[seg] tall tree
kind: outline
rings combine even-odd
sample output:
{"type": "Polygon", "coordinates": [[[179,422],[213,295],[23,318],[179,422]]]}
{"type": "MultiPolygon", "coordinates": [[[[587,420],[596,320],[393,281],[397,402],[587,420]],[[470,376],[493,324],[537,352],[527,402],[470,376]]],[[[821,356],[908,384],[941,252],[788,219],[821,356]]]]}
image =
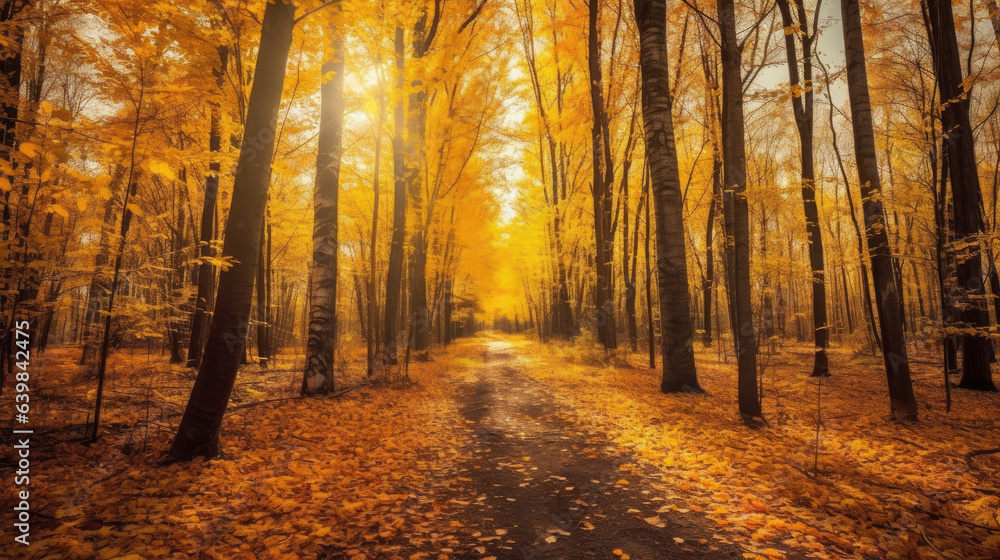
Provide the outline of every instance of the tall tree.
{"type": "Polygon", "coordinates": [[[860,278],[863,291],[863,299],[862,303],[868,322],[873,342],[876,347],[881,348],[882,344],[878,327],[872,306],[872,297],[869,279],[868,265],[865,261],[865,237],[860,226],[849,179],[838,144],[838,136],[834,125],[833,114],[835,109],[831,92],[830,77],[825,67],[821,66],[824,72],[825,91],[829,104],[828,121],[831,138],[831,145],[834,151],[839,171],[843,180],[847,197],[849,214],[855,234],[856,248],[860,264],[860,278]]]}
{"type": "MultiPolygon", "coordinates": [[[[375,356],[378,350],[379,330],[376,325],[378,320],[377,302],[378,260],[378,227],[380,191],[382,142],[382,133],[386,114],[385,89],[384,74],[380,71],[378,75],[378,104],[379,110],[375,136],[375,144],[373,182],[373,195],[370,240],[369,245],[369,280],[367,288],[367,301],[368,335],[366,342],[367,350],[367,362],[366,373],[369,378],[374,374],[375,362],[375,356]]],[[[377,59],[381,63],[381,54],[377,59]]]]}
{"type": "Polygon", "coordinates": [[[200,368],[175,438],[165,460],[171,462],[187,460],[198,456],[213,457],[219,454],[219,433],[246,344],[260,238],[267,198],[272,153],[275,145],[278,112],[294,24],[295,5],[283,0],[267,3],[264,13],[261,36],[238,165],[235,175],[231,208],[226,227],[222,255],[232,260],[232,265],[220,273],[218,295],[200,368]]]}
{"type": "Polygon", "coordinates": [[[746,195],[746,148],[742,77],[742,57],[743,45],[737,38],[734,0],[717,0],[721,49],[722,77],[722,108],[721,119],[723,158],[724,166],[723,173],[724,189],[730,191],[729,201],[731,208],[726,210],[728,228],[727,235],[733,239],[732,260],[732,301],[738,364],[738,397],[740,414],[746,419],[760,418],[762,414],[757,385],[757,341],[753,321],[751,300],[749,210],[746,195]]]}
{"type": "Polygon", "coordinates": [[[823,242],[816,197],[813,144],[814,138],[814,98],[813,71],[814,44],[822,0],[818,0],[813,16],[811,30],[803,0],[796,0],[794,18],[789,0],[776,0],[785,30],[785,44],[791,91],[791,100],[800,143],[801,187],[812,277],[813,318],[815,349],[814,365],[812,376],[829,376],[828,360],[826,351],[829,339],[827,316],[824,257],[823,242]]]}
{"type": "Polygon", "coordinates": [[[394,109],[393,161],[394,181],[394,205],[390,253],[386,277],[386,287],[384,317],[384,339],[385,362],[389,364],[397,364],[397,325],[402,285],[402,274],[406,216],[406,173],[403,141],[404,119],[403,91],[405,83],[404,74],[404,56],[405,52],[404,33],[402,27],[396,27],[394,41],[397,78],[396,87],[396,103],[394,109]]]}
{"type": "Polygon", "coordinates": [[[342,147],[344,104],[344,39],[340,27],[332,30],[332,49],[330,61],[325,62],[322,69],[325,82],[321,85],[321,106],[316,178],[313,199],[314,212],[312,273],[310,277],[308,337],[305,368],[301,393],[331,392],[334,388],[334,362],[337,334],[338,229],[338,204],[342,147]]]}
{"type": "Polygon", "coordinates": [[[640,69],[642,76],[642,104],[647,158],[650,170],[651,198],[654,204],[660,320],[663,357],[663,375],[661,386],[663,392],[702,392],[697,379],[693,348],[693,331],[687,270],[681,186],[671,111],[666,25],[666,0],[634,0],[635,15],[640,38],[640,69]]]}
{"type": "MultiPolygon", "coordinates": [[[[221,150],[221,109],[218,102],[213,102],[210,111],[209,148],[214,157],[209,166],[209,174],[205,183],[205,191],[200,224],[200,234],[198,246],[199,261],[197,267],[197,292],[192,322],[186,366],[194,368],[199,366],[207,332],[209,316],[214,306],[216,270],[211,260],[214,255],[213,240],[215,239],[216,207],[218,195],[221,166],[218,157],[221,150]]],[[[218,49],[219,57],[219,65],[213,69],[217,89],[221,92],[225,82],[229,56],[229,48],[221,45],[218,49]]]]}
{"type": "MultiPolygon", "coordinates": [[[[427,100],[424,82],[419,75],[411,82],[412,91],[408,98],[409,112],[407,119],[406,173],[407,195],[416,226],[412,228],[411,240],[412,252],[409,271],[410,289],[410,327],[413,338],[413,348],[418,351],[425,350],[429,342],[430,319],[428,311],[426,288],[427,242],[421,225],[425,222],[424,177],[427,100]]],[[[423,10],[414,27],[412,42],[414,72],[420,73],[423,69],[422,61],[428,52],[437,30],[441,15],[441,0],[435,0],[431,27],[427,30],[427,12],[423,10]]]]}
{"type": "Polygon", "coordinates": [[[715,274],[714,233],[719,214],[718,210],[723,201],[723,190],[722,179],[723,165],[719,134],[719,119],[721,111],[718,98],[719,84],[717,59],[703,44],[701,60],[705,81],[705,110],[709,141],[712,149],[712,189],[706,225],[705,247],[706,261],[702,290],[703,294],[703,345],[710,346],[713,341],[712,321],[715,286],[715,274]]]}
{"type": "Polygon", "coordinates": [[[614,243],[612,228],[612,186],[614,179],[614,166],[611,154],[609,124],[602,93],[601,45],[598,31],[600,4],[599,0],[589,0],[588,51],[588,63],[593,122],[592,127],[592,192],[594,219],[596,284],[594,290],[598,338],[605,349],[617,348],[617,334],[615,320],[612,267],[614,243]]]}
{"type": "Polygon", "coordinates": [[[990,364],[992,345],[985,332],[990,326],[982,272],[982,260],[979,235],[984,231],[982,212],[982,198],[972,129],[969,113],[971,84],[963,78],[951,0],[924,0],[935,74],[942,104],[941,115],[942,128],[945,136],[942,157],[950,179],[952,195],[957,277],[962,300],[952,303],[962,308],[962,317],[966,331],[962,336],[962,376],[959,387],[989,391],[998,390],[992,379],[990,364]]]}
{"type": "Polygon", "coordinates": [[[859,0],[841,0],[848,87],[854,137],[855,151],[865,219],[865,229],[875,289],[877,294],[876,305],[882,337],[883,355],[887,375],[892,417],[904,420],[917,420],[917,408],[911,381],[900,301],[902,296],[898,289],[891,248],[889,244],[888,225],[882,202],[882,194],[875,142],[859,4],[859,0]]]}

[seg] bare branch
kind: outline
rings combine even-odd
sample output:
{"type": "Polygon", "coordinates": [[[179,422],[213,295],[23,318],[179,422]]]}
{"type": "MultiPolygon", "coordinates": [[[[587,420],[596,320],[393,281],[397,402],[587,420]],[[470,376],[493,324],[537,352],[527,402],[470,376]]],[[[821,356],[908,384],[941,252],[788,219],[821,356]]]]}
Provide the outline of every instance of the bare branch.
{"type": "Polygon", "coordinates": [[[296,25],[303,20],[309,16],[321,10],[334,5],[339,4],[342,0],[330,0],[321,4],[321,5],[306,12],[301,16],[293,20],[293,25],[296,25]]]}
{"type": "Polygon", "coordinates": [[[470,15],[461,25],[458,30],[458,33],[460,33],[477,18],[479,14],[483,8],[486,4],[488,0],[483,0],[470,15]]]}

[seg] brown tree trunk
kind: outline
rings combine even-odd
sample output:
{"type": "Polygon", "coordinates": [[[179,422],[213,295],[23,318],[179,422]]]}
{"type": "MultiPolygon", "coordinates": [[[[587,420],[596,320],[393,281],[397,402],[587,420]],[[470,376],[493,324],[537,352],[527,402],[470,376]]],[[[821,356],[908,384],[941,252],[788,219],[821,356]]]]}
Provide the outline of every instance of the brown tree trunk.
{"type": "Polygon", "coordinates": [[[876,300],[883,345],[883,357],[887,375],[892,417],[903,420],[917,420],[917,407],[912,388],[900,301],[901,295],[898,291],[888,234],[886,216],[881,202],[882,198],[870,104],[860,12],[858,0],[842,0],[842,10],[847,74],[856,158],[862,195],[865,226],[875,290],[880,296],[876,300]]]}
{"type": "Polygon", "coordinates": [[[271,319],[269,306],[270,296],[270,261],[268,248],[270,244],[270,220],[269,211],[265,210],[264,223],[261,229],[256,285],[257,303],[257,346],[258,362],[261,367],[267,367],[271,355],[269,341],[269,336],[271,319]]]}
{"type": "MultiPolygon", "coordinates": [[[[94,269],[92,273],[87,293],[87,303],[83,319],[81,356],[77,364],[84,365],[90,361],[92,352],[98,341],[93,329],[98,322],[103,303],[107,297],[107,287],[106,269],[110,248],[110,233],[102,226],[100,233],[99,248],[94,258],[94,269]]],[[[103,223],[109,227],[113,227],[113,221],[115,205],[113,193],[118,190],[118,185],[125,180],[126,166],[117,166],[113,180],[108,184],[113,197],[106,202],[103,223]]]]}
{"type": "Polygon", "coordinates": [[[744,118],[741,61],[743,51],[736,36],[736,20],[734,0],[716,0],[720,24],[722,75],[722,112],[721,116],[724,171],[724,189],[731,192],[727,220],[731,225],[731,232],[726,232],[733,237],[731,287],[735,339],[738,362],[738,397],[740,413],[745,419],[760,418],[762,414],[757,385],[757,339],[753,324],[751,290],[749,215],[746,186],[745,122],[744,118]]]}
{"type": "Polygon", "coordinates": [[[705,240],[706,246],[706,265],[702,288],[703,296],[703,344],[707,347],[711,346],[713,341],[712,319],[715,284],[715,269],[714,236],[716,221],[718,221],[718,207],[722,203],[723,193],[722,177],[723,165],[721,150],[718,134],[718,122],[720,110],[717,92],[719,88],[716,58],[703,52],[701,60],[706,86],[706,113],[710,129],[709,134],[713,158],[712,181],[712,198],[710,198],[705,240]]]}
{"type": "Polygon", "coordinates": [[[651,232],[651,225],[650,198],[649,194],[650,186],[648,160],[643,184],[645,203],[644,268],[645,284],[645,292],[647,320],[648,349],[650,369],[656,369],[655,356],[655,328],[653,316],[652,297],[652,267],[650,250],[651,232]]]}
{"type": "MultiPolygon", "coordinates": [[[[200,238],[198,248],[199,262],[197,266],[197,292],[187,356],[187,367],[195,368],[199,367],[208,327],[209,317],[214,307],[215,295],[216,270],[210,259],[214,257],[214,249],[212,245],[215,235],[216,206],[218,195],[221,165],[217,158],[221,150],[221,141],[220,108],[213,103],[210,120],[209,148],[214,157],[209,165],[209,175],[206,180],[203,206],[200,224],[200,238]]],[[[220,91],[223,87],[228,61],[228,47],[219,47],[220,66],[212,70],[216,78],[216,86],[220,91]]]]}
{"type": "Polygon", "coordinates": [[[605,112],[603,98],[600,42],[598,30],[600,0],[589,0],[588,63],[593,122],[592,129],[592,193],[594,214],[596,283],[594,289],[595,318],[598,338],[605,349],[617,348],[617,334],[614,304],[612,266],[614,242],[612,231],[612,186],[614,178],[613,163],[611,159],[608,117],[605,112]]]}
{"type": "MultiPolygon", "coordinates": [[[[423,351],[428,347],[430,320],[427,303],[426,271],[427,249],[422,225],[425,221],[425,209],[423,177],[425,158],[426,112],[426,95],[422,80],[418,77],[411,82],[412,91],[408,97],[409,111],[406,121],[407,133],[405,152],[407,197],[416,226],[412,228],[410,242],[412,249],[409,266],[410,318],[409,322],[414,350],[423,351]]],[[[427,31],[427,12],[423,12],[413,28],[413,61],[418,61],[425,56],[432,40],[440,14],[439,7],[440,2],[436,2],[431,31],[427,31]]]]}
{"type": "Polygon", "coordinates": [[[969,116],[970,101],[962,73],[951,1],[945,0],[925,0],[927,8],[927,21],[940,97],[944,107],[941,112],[942,128],[945,135],[943,156],[948,169],[952,191],[955,243],[966,248],[957,255],[957,272],[962,308],[962,317],[965,327],[979,332],[962,334],[962,377],[958,387],[987,391],[997,391],[990,370],[991,344],[984,332],[990,327],[989,313],[986,309],[980,243],[977,237],[984,230],[981,212],[981,194],[972,128],[969,116]]]}
{"type": "Polygon", "coordinates": [[[262,25],[262,32],[238,165],[235,175],[231,208],[226,227],[222,255],[233,259],[233,265],[220,273],[218,296],[200,369],[178,430],[165,461],[172,462],[187,460],[198,456],[213,457],[219,453],[219,432],[245,347],[258,254],[259,230],[262,226],[267,199],[271,157],[274,151],[278,110],[292,35],[295,7],[284,0],[266,4],[262,25]]]}
{"type": "Polygon", "coordinates": [[[379,106],[379,115],[374,160],[373,195],[373,204],[369,254],[369,276],[367,288],[367,313],[369,329],[366,341],[367,347],[367,363],[366,374],[369,378],[374,374],[375,356],[378,351],[378,335],[379,329],[376,324],[378,315],[377,308],[377,297],[378,229],[378,222],[380,198],[380,188],[382,133],[385,116],[385,100],[381,78],[380,77],[379,106]]]}
{"type": "MultiPolygon", "coordinates": [[[[638,229],[640,213],[636,212],[634,237],[630,237],[630,222],[629,177],[632,164],[632,151],[635,141],[635,122],[639,112],[634,110],[630,124],[629,138],[626,144],[626,153],[622,166],[621,189],[621,203],[623,219],[622,250],[622,273],[625,285],[624,303],[625,317],[630,350],[633,352],[637,351],[638,341],[636,310],[636,301],[637,293],[636,289],[639,233],[638,229]]],[[[644,201],[640,198],[639,205],[640,210],[644,201]]],[[[641,87],[636,96],[641,95],[641,87]]]]}
{"type": "Polygon", "coordinates": [[[406,191],[405,160],[403,143],[404,109],[402,98],[404,86],[404,59],[405,49],[403,28],[397,27],[395,31],[395,56],[397,76],[397,98],[394,110],[393,164],[394,174],[394,207],[390,253],[386,278],[386,287],[384,317],[384,337],[385,363],[392,365],[397,364],[397,326],[402,284],[403,250],[406,216],[406,191]]]}
{"type": "Polygon", "coordinates": [[[800,144],[801,166],[801,186],[812,276],[813,319],[815,346],[814,368],[811,376],[829,376],[829,369],[826,351],[829,339],[829,329],[827,321],[825,274],[823,242],[816,200],[813,145],[814,135],[814,90],[812,72],[812,62],[814,34],[810,34],[809,24],[803,2],[798,2],[796,7],[797,23],[793,18],[788,0],[778,0],[777,4],[781,13],[783,24],[786,30],[797,24],[797,32],[785,34],[786,53],[791,86],[793,90],[791,98],[800,144]],[[800,39],[802,52],[798,54],[795,37],[800,39]],[[801,57],[802,75],[800,80],[799,65],[801,57]]]}
{"type": "Polygon", "coordinates": [[[703,333],[702,342],[705,347],[710,347],[713,342],[712,317],[714,290],[715,267],[714,246],[714,227],[716,220],[717,207],[721,200],[721,178],[722,160],[717,157],[713,163],[713,192],[710,200],[705,239],[706,247],[706,265],[702,288],[703,296],[703,333]]]}
{"type": "MultiPolygon", "coordinates": [[[[170,246],[170,269],[166,279],[168,299],[174,302],[182,303],[182,289],[186,272],[186,266],[183,251],[186,239],[184,214],[182,205],[178,204],[175,210],[175,224],[171,231],[170,246]]],[[[182,362],[182,348],[183,312],[179,313],[178,307],[172,304],[168,307],[167,334],[170,356],[170,363],[177,364],[182,362]]],[[[177,181],[171,181],[175,191],[177,183],[184,185],[186,178],[186,170],[181,168],[177,181]]],[[[174,200],[180,201],[182,197],[175,192],[172,196],[174,200]]]]}
{"type": "Polygon", "coordinates": [[[849,206],[849,213],[855,234],[856,248],[859,260],[861,272],[860,277],[864,295],[863,306],[875,346],[881,349],[882,343],[872,304],[872,297],[869,278],[868,265],[865,261],[864,240],[859,222],[849,179],[839,147],[837,135],[833,119],[833,101],[830,92],[830,81],[829,76],[824,70],[827,97],[830,104],[830,109],[828,113],[828,122],[832,139],[832,144],[841,176],[844,182],[846,194],[849,206]]]}
{"type": "Polygon", "coordinates": [[[666,26],[666,0],[635,0],[636,21],[640,36],[640,68],[642,76],[642,104],[647,158],[650,170],[651,198],[655,205],[656,222],[657,270],[663,361],[663,375],[661,386],[663,392],[703,392],[698,383],[693,350],[693,334],[683,218],[683,202],[671,111],[666,26]]]}

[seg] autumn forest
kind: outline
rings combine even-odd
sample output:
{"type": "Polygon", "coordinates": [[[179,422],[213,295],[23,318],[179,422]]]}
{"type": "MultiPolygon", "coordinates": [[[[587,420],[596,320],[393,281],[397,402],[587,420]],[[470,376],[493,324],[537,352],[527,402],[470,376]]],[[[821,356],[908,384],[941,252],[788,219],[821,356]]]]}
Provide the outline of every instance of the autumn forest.
{"type": "Polygon", "coordinates": [[[986,560],[1000,558],[1000,333],[1000,7],[991,0],[110,0],[0,0],[0,442],[0,547],[4,557],[40,559],[597,559],[731,559],[986,560]]]}

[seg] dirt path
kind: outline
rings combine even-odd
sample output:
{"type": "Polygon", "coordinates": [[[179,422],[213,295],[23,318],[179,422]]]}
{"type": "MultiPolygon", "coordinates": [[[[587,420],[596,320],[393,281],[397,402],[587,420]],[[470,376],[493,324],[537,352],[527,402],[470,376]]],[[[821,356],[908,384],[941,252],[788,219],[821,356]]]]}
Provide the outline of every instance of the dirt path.
{"type": "Polygon", "coordinates": [[[464,421],[473,432],[472,458],[459,467],[458,489],[468,502],[466,525],[479,529],[472,535],[482,542],[468,558],[527,559],[563,559],[616,558],[616,549],[634,560],[683,558],[692,559],[721,559],[742,558],[742,549],[711,539],[712,532],[702,515],[672,511],[650,488],[627,454],[621,454],[605,434],[593,432],[561,415],[557,403],[546,392],[545,387],[520,370],[517,357],[505,340],[485,340],[483,350],[485,365],[476,372],[477,380],[462,387],[464,421]]]}

